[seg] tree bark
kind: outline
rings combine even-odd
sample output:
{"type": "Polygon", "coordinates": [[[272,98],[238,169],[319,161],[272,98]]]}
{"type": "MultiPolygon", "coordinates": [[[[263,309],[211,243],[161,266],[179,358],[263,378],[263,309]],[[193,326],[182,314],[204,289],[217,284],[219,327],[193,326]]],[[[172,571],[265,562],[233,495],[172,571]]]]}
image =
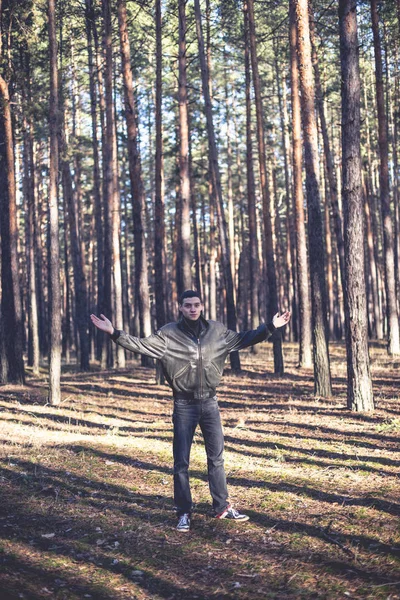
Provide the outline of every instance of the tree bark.
{"type": "MultiPolygon", "coordinates": [[[[106,282],[105,289],[106,303],[110,316],[112,313],[112,278],[114,284],[115,306],[114,324],[117,329],[123,329],[122,296],[122,284],[120,254],[120,207],[118,185],[115,118],[113,95],[113,60],[112,37],[111,6],[110,0],[102,0],[104,27],[105,73],[106,126],[106,153],[105,176],[105,194],[104,201],[105,205],[106,245],[105,254],[110,253],[111,262],[105,262],[105,274],[106,282]]],[[[116,350],[118,367],[125,367],[125,355],[122,347],[117,346],[116,350]]],[[[108,363],[112,365],[112,351],[109,350],[108,363]]]]}
{"type": "MultiPolygon", "coordinates": [[[[229,78],[228,71],[228,66],[225,61],[224,70],[225,106],[226,112],[226,134],[227,156],[227,196],[229,244],[231,261],[231,265],[235,306],[236,304],[236,287],[235,282],[236,278],[235,267],[235,222],[233,197],[232,174],[232,154],[231,133],[230,129],[231,125],[231,118],[230,103],[228,83],[229,78]]],[[[228,59],[226,52],[224,54],[224,60],[227,61],[228,59]]],[[[253,346],[251,349],[258,348],[257,346],[253,346]]]]}
{"type": "MultiPolygon", "coordinates": [[[[84,262],[82,254],[82,247],[80,241],[79,221],[77,211],[77,200],[74,196],[74,193],[67,148],[65,138],[65,131],[62,129],[60,146],[61,154],[61,159],[60,161],[62,176],[63,193],[67,210],[66,218],[68,218],[70,238],[69,236],[74,279],[75,299],[75,323],[77,327],[79,335],[79,345],[80,367],[82,371],[89,371],[89,352],[90,348],[89,344],[88,325],[88,302],[87,285],[84,270],[84,262]]],[[[63,226],[67,227],[66,221],[63,226]]],[[[62,127],[65,128],[65,121],[62,127]]]]}
{"type": "Polygon", "coordinates": [[[284,78],[282,86],[279,64],[278,61],[278,47],[275,43],[275,68],[281,130],[282,140],[282,147],[284,163],[285,187],[285,210],[286,236],[285,265],[288,305],[292,313],[291,321],[288,325],[290,340],[292,341],[297,328],[297,308],[295,298],[295,265],[296,261],[294,217],[291,209],[293,204],[291,196],[290,173],[289,143],[286,91],[286,83],[284,78]]]}
{"type": "Polygon", "coordinates": [[[364,256],[364,228],[361,171],[360,126],[360,83],[357,26],[356,7],[356,0],[339,0],[339,8],[342,108],[342,186],[342,195],[344,220],[345,268],[345,280],[344,297],[346,332],[347,366],[347,405],[350,410],[359,411],[370,411],[374,409],[374,404],[368,350],[368,332],[364,256]]]}
{"type": "Polygon", "coordinates": [[[33,375],[38,376],[39,372],[40,351],[39,344],[38,300],[37,295],[35,267],[36,268],[35,236],[36,202],[35,168],[33,152],[33,146],[32,123],[25,120],[24,143],[24,162],[25,166],[24,181],[24,192],[26,197],[27,209],[27,217],[26,230],[27,234],[26,249],[27,271],[28,303],[28,321],[29,325],[28,334],[28,363],[32,368],[33,375]]]}
{"type": "MultiPolygon", "coordinates": [[[[249,278],[245,277],[243,284],[249,285],[249,290],[243,290],[241,295],[245,302],[245,311],[247,314],[247,298],[249,293],[250,299],[251,329],[257,328],[259,322],[259,304],[258,300],[259,282],[258,246],[257,223],[255,189],[252,137],[251,118],[251,77],[250,54],[248,13],[244,9],[244,33],[245,65],[246,105],[246,161],[247,183],[247,204],[249,239],[249,252],[242,250],[241,260],[244,261],[245,257],[249,256],[249,278]]],[[[247,244],[244,239],[243,245],[245,249],[247,244]]],[[[258,347],[253,345],[252,350],[256,349],[258,347]]]]}
{"type": "Polygon", "coordinates": [[[389,182],[389,159],[387,129],[387,117],[385,109],[383,81],[382,55],[379,28],[379,20],[377,6],[377,0],[371,0],[371,13],[375,59],[376,95],[378,119],[378,138],[380,158],[380,167],[379,174],[381,207],[383,230],[386,298],[387,314],[388,354],[393,355],[400,355],[400,338],[399,323],[397,307],[394,256],[393,224],[390,205],[389,182]]]}
{"type": "MultiPolygon", "coordinates": [[[[193,178],[192,148],[190,141],[189,142],[189,169],[191,180],[190,184],[191,196],[191,209],[193,236],[194,255],[195,273],[194,282],[195,280],[195,290],[197,290],[203,299],[203,285],[202,281],[200,251],[199,230],[197,220],[197,208],[195,188],[193,178]]],[[[189,117],[189,124],[190,122],[190,115],[189,117]]]]}
{"type": "Polygon", "coordinates": [[[18,233],[17,222],[16,189],[14,163],[13,131],[8,82],[0,75],[0,138],[3,142],[0,155],[0,166],[2,173],[0,183],[0,213],[1,255],[2,265],[1,269],[2,303],[1,309],[3,321],[4,349],[6,381],[1,382],[24,383],[25,379],[23,359],[23,331],[17,243],[18,233]]]}
{"type": "Polygon", "coordinates": [[[179,70],[178,93],[179,115],[179,166],[180,188],[181,216],[180,238],[179,242],[181,277],[177,278],[181,285],[182,289],[178,289],[179,296],[184,290],[191,289],[192,285],[191,264],[190,221],[190,185],[189,162],[189,138],[188,115],[187,80],[186,35],[187,31],[186,16],[186,4],[187,0],[178,0],[179,20],[179,57],[178,64],[179,70]]]}
{"type": "MultiPolygon", "coordinates": [[[[125,113],[128,136],[128,146],[129,168],[133,209],[133,219],[135,246],[135,291],[138,295],[140,330],[140,337],[146,337],[151,335],[151,322],[148,275],[147,252],[145,242],[146,221],[145,214],[145,199],[138,143],[138,134],[136,120],[136,104],[133,86],[132,70],[130,64],[131,56],[127,25],[126,0],[117,1],[123,79],[124,85],[125,113]]],[[[152,360],[142,355],[141,360],[142,366],[152,366],[152,360]]]]}
{"type": "MultiPolygon", "coordinates": [[[[399,138],[398,131],[399,127],[400,105],[400,88],[399,83],[400,79],[399,68],[394,72],[394,100],[388,94],[387,101],[392,121],[391,132],[392,164],[393,164],[393,198],[394,212],[393,216],[394,220],[394,248],[395,274],[398,314],[400,315],[400,215],[399,211],[400,183],[398,155],[398,149],[399,138]]],[[[395,64],[399,65],[399,54],[398,39],[395,42],[394,58],[395,64]]],[[[386,69],[387,77],[389,77],[389,64],[386,69]]],[[[388,53],[386,48],[386,57],[388,53]]]]}
{"type": "Polygon", "coordinates": [[[155,161],[155,200],[154,233],[154,259],[155,281],[155,297],[157,329],[166,323],[165,294],[164,272],[165,266],[165,217],[164,194],[164,166],[163,147],[162,124],[162,27],[161,0],[155,0],[156,36],[156,105],[155,116],[156,138],[155,161]]]}
{"type": "Polygon", "coordinates": [[[324,268],[325,264],[325,254],[323,242],[323,232],[318,179],[318,162],[317,129],[315,114],[315,97],[312,66],[307,0],[293,0],[296,18],[301,96],[301,104],[306,172],[309,252],[311,284],[313,338],[314,352],[314,363],[315,395],[328,398],[332,394],[329,359],[327,335],[327,305],[324,268]]]}
{"type": "MultiPolygon", "coordinates": [[[[0,74],[0,209],[1,267],[0,280],[2,289],[0,311],[0,317],[2,321],[0,333],[2,337],[0,353],[0,383],[12,382],[24,384],[25,376],[23,358],[23,326],[19,276],[18,251],[18,236],[14,148],[13,129],[9,87],[6,74],[0,74]]],[[[3,57],[2,34],[2,4],[0,0],[0,62],[1,66],[8,64],[7,56],[3,57]]],[[[10,49],[10,30],[8,34],[7,54],[10,49]]]]}
{"type": "Polygon", "coordinates": [[[60,380],[61,370],[61,296],[60,273],[59,238],[58,195],[58,179],[59,157],[58,139],[59,117],[58,77],[57,58],[57,47],[55,13],[55,0],[48,0],[48,16],[50,59],[50,161],[48,199],[49,207],[49,262],[50,328],[49,386],[49,395],[48,400],[50,405],[59,405],[61,400],[60,380]]]}
{"type": "Polygon", "coordinates": [[[103,311],[104,295],[104,244],[103,215],[101,189],[101,182],[99,152],[99,143],[97,129],[97,106],[98,98],[96,82],[96,71],[92,45],[93,35],[93,30],[95,27],[95,13],[93,4],[93,0],[85,0],[86,7],[85,18],[87,41],[89,80],[90,106],[92,133],[93,163],[93,184],[94,206],[95,221],[97,265],[96,278],[97,282],[96,297],[96,302],[98,314],[103,311]]]}
{"type": "Polygon", "coordinates": [[[373,304],[372,311],[374,316],[373,320],[372,335],[378,339],[382,339],[383,335],[381,314],[380,314],[379,291],[377,266],[376,265],[374,247],[374,238],[372,230],[370,199],[370,191],[366,180],[368,176],[364,176],[364,208],[366,227],[366,238],[371,287],[372,302],[373,304]]]}
{"type": "Polygon", "coordinates": [[[217,319],[217,308],[216,303],[217,299],[216,294],[216,267],[217,259],[216,220],[215,213],[216,199],[213,187],[211,174],[209,167],[208,174],[208,190],[210,223],[209,232],[209,317],[212,321],[217,319]]]}
{"type": "Polygon", "coordinates": [[[304,203],[302,177],[301,118],[297,53],[297,34],[293,1],[290,6],[290,32],[289,36],[290,50],[291,103],[292,107],[292,134],[293,152],[292,156],[293,166],[293,203],[295,218],[298,302],[299,320],[299,366],[308,368],[312,365],[311,342],[311,312],[309,290],[307,247],[305,226],[304,203]]]}

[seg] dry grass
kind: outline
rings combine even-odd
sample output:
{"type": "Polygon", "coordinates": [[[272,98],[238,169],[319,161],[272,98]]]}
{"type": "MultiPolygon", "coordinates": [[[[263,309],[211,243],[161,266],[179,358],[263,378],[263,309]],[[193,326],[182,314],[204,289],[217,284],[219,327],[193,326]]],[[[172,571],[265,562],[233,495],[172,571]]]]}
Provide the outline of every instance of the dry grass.
{"type": "Polygon", "coordinates": [[[331,346],[335,396],[329,400],[314,399],[312,373],[296,370],[296,347],[285,345],[287,373],[282,379],[271,376],[271,348],[265,344],[260,355],[242,354],[243,373],[237,377],[227,371],[219,395],[226,439],[226,464],[231,500],[251,516],[251,522],[240,525],[212,520],[205,468],[205,455],[201,437],[197,435],[192,453],[191,481],[196,507],[190,534],[178,534],[174,529],[171,468],[172,406],[168,389],[154,385],[154,372],[133,364],[123,372],[76,373],[67,367],[63,376],[63,403],[58,409],[46,405],[45,373],[40,379],[29,378],[27,387],[7,386],[0,387],[1,490],[0,598],[107,599],[274,599],[400,598],[399,399],[399,362],[388,359],[383,347],[372,348],[375,395],[379,406],[374,414],[356,414],[346,411],[344,349],[339,345],[331,346]]]}

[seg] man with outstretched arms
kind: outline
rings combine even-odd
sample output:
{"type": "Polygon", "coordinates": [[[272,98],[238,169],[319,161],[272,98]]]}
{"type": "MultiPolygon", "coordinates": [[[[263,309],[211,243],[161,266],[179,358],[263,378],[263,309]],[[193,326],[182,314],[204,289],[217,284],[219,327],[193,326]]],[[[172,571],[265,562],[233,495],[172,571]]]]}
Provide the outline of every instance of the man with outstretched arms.
{"type": "Polygon", "coordinates": [[[223,457],[224,441],[216,393],[216,389],[222,376],[225,361],[229,353],[248,347],[268,339],[276,328],[282,327],[290,321],[290,312],[276,313],[271,323],[261,325],[255,330],[238,333],[228,329],[220,322],[206,320],[202,314],[204,308],[199,292],[188,290],[181,295],[179,306],[180,320],[164,326],[154,334],[146,338],[137,338],[116,329],[104,315],[91,315],[91,320],[96,327],[110,335],[112,340],[127,350],[160,360],[167,381],[172,389],[174,402],[173,419],[174,495],[178,518],[177,531],[189,531],[192,503],[188,472],[190,451],[196,427],[200,425],[204,440],[207,457],[208,479],[215,517],[221,519],[232,519],[236,521],[247,521],[249,517],[239,512],[229,503],[223,457]]]}

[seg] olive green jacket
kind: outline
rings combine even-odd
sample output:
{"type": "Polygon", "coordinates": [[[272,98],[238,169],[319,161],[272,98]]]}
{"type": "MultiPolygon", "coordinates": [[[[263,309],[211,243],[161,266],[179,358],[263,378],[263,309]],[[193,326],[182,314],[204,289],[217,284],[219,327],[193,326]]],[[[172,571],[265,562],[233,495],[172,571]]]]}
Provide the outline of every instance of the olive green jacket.
{"type": "Polygon", "coordinates": [[[184,398],[203,399],[213,397],[216,389],[221,379],[226,358],[230,352],[236,351],[261,342],[269,338],[275,329],[272,323],[268,325],[262,324],[255,330],[238,333],[228,329],[222,323],[214,321],[206,321],[201,315],[200,320],[200,332],[197,339],[182,317],[178,322],[168,324],[159,329],[155,334],[145,338],[134,337],[123,331],[115,330],[111,337],[117,344],[130,351],[146,355],[152,358],[160,360],[166,379],[171,387],[175,398],[184,398]]]}

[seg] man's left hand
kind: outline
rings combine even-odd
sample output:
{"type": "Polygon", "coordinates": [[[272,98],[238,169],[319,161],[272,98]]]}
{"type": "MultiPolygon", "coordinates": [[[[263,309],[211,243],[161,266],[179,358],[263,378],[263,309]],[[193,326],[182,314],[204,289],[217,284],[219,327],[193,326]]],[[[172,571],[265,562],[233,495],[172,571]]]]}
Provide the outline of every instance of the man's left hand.
{"type": "Polygon", "coordinates": [[[282,327],[288,323],[291,317],[291,314],[288,310],[280,315],[277,312],[274,316],[272,320],[273,325],[277,328],[278,328],[282,327]]]}

